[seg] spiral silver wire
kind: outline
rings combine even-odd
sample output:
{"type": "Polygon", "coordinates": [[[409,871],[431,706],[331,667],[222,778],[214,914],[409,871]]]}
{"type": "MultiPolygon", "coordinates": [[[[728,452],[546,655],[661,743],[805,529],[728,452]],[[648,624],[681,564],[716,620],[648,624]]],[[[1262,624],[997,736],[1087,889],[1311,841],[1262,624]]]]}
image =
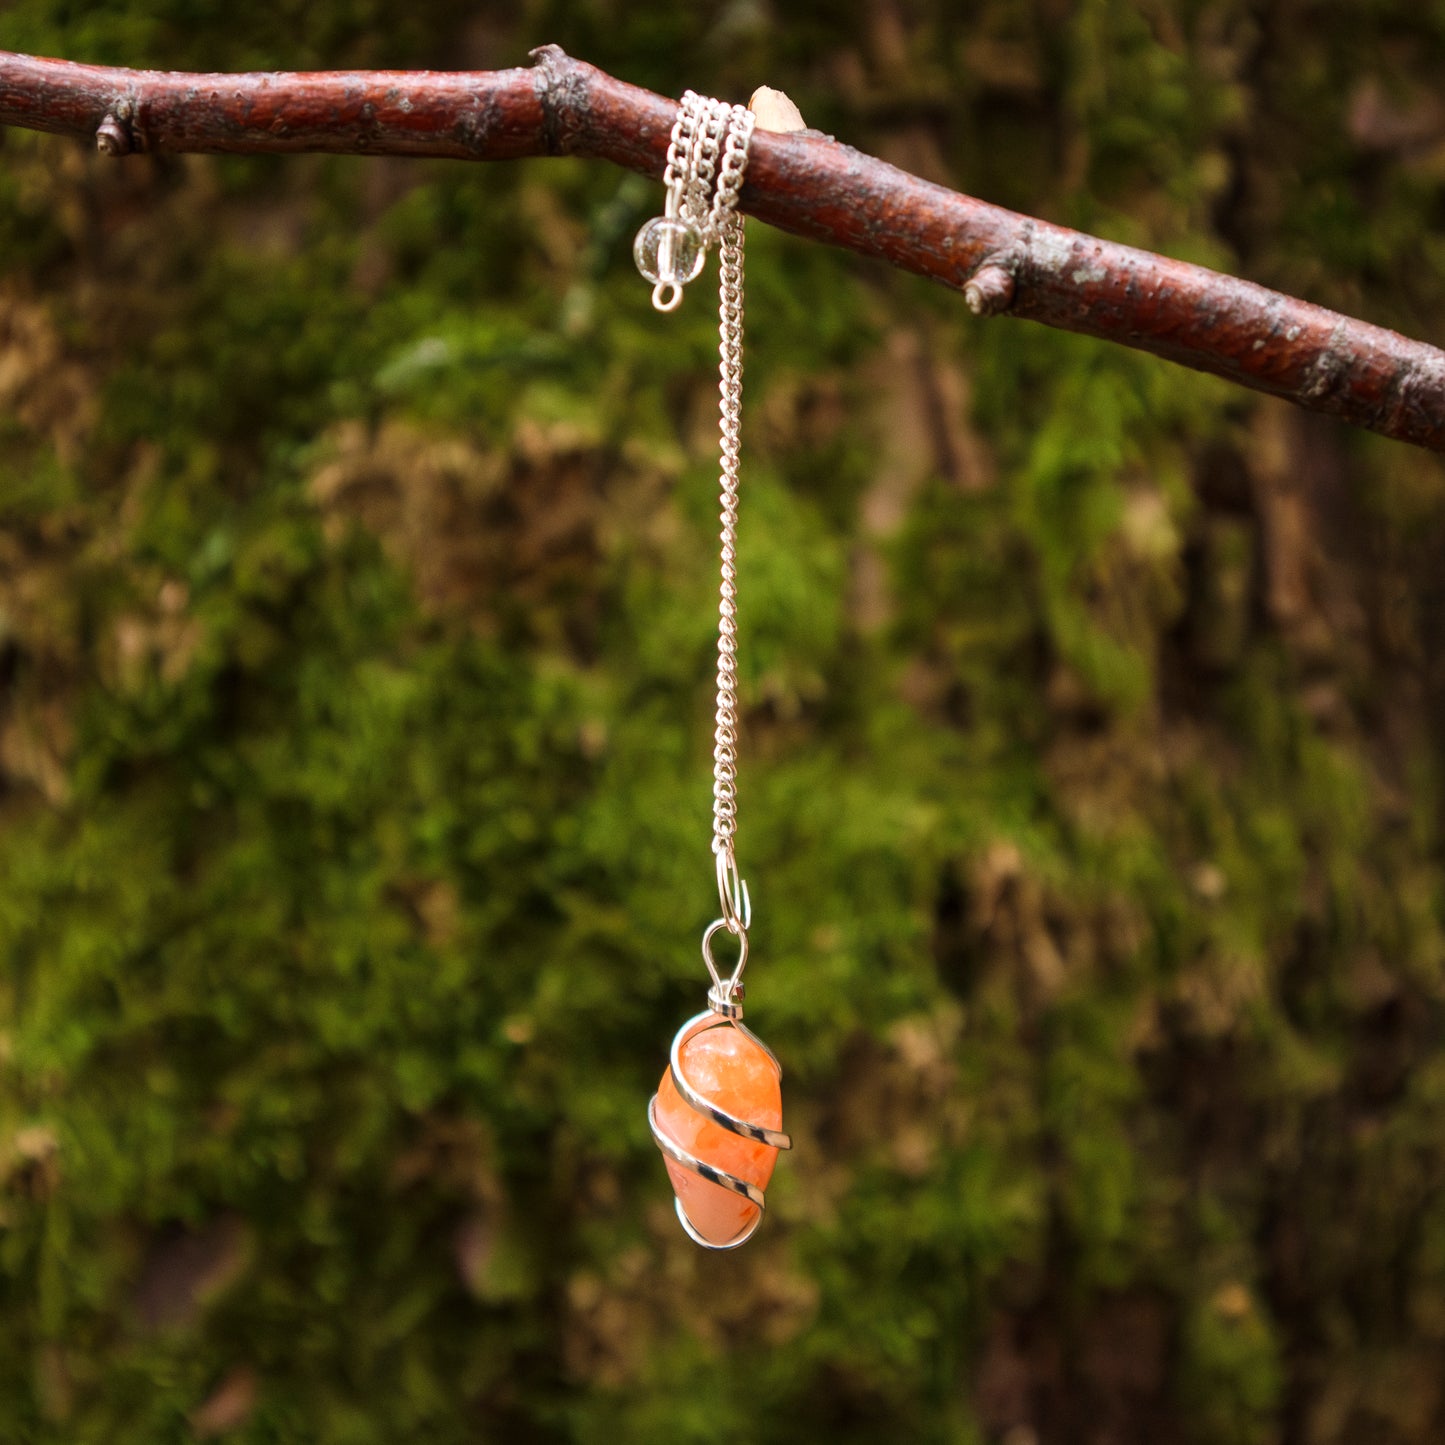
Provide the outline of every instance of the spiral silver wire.
{"type": "MultiPolygon", "coordinates": [[[[791,1136],[737,1117],[700,1094],[689,1080],[682,1065],[681,1054],[686,1044],[704,1031],[721,1027],[734,1028],[761,1049],[780,1080],[782,1068],[772,1051],[735,1016],[729,1018],[711,1008],[684,1023],[673,1039],[669,1059],[673,1084],[680,1097],[694,1111],[728,1131],[776,1149],[791,1149],[791,1136]]],[[[738,1234],[723,1242],[710,1241],[698,1231],[687,1214],[680,1198],[675,1198],[675,1212],[687,1235],[704,1248],[716,1250],[734,1249],[746,1241],[757,1228],[766,1207],[764,1189],[703,1160],[683,1148],[662,1128],[657,1117],[657,1094],[653,1095],[648,1108],[649,1125],[655,1142],[669,1160],[722,1188],[746,1198],[757,1207],[757,1211],[738,1234]]]]}

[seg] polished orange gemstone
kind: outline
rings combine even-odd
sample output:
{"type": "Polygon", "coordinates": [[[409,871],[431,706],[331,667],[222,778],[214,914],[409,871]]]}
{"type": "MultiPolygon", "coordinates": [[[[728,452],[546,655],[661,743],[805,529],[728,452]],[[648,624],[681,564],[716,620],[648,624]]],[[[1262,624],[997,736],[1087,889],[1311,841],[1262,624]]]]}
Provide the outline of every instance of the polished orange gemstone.
{"type": "MultiPolygon", "coordinates": [[[[682,1045],[680,1058],[684,1074],[696,1093],[739,1118],[772,1130],[781,1130],[781,1091],[779,1075],[763,1046],[736,1028],[722,1024],[699,1033],[682,1045]]],[[[670,1068],[665,1072],[657,1093],[656,1116],[662,1131],[686,1152],[715,1167],[764,1189],[770,1180],[778,1150],[772,1146],[737,1135],[694,1111],[675,1089],[670,1068]]],[[[675,1191],[696,1231],[713,1244],[726,1245],[754,1220],[760,1209],[755,1204],[666,1158],[667,1168],[675,1191]]]]}

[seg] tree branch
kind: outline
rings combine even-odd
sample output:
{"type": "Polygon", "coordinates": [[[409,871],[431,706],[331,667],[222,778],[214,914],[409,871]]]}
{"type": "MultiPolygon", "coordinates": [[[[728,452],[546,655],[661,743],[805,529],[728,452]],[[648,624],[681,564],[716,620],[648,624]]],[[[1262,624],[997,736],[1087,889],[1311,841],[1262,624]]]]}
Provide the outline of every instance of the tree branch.
{"type": "MultiPolygon", "coordinates": [[[[962,291],[976,313],[1004,312],[1128,345],[1432,450],[1445,452],[1445,351],[1243,280],[1013,213],[940,187],[817,134],[757,132],[740,204],[745,212],[784,230],[870,256],[962,291]]],[[[494,72],[347,72],[300,74],[188,74],[103,68],[0,52],[0,123],[93,138],[101,151],[326,152],[494,159],[565,154],[600,158],[660,178],[676,105],[546,46],[534,52],[534,67],[494,72]]]]}

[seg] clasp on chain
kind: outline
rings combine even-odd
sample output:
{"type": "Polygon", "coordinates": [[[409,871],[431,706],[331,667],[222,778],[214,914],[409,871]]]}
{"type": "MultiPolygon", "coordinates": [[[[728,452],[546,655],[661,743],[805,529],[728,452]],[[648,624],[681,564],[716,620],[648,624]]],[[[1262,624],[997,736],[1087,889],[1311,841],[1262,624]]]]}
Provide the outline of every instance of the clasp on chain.
{"type": "Polygon", "coordinates": [[[751,902],[746,882],[740,878],[731,839],[714,843],[717,880],[722,917],[721,921],[732,934],[742,936],[751,926],[751,902]]]}

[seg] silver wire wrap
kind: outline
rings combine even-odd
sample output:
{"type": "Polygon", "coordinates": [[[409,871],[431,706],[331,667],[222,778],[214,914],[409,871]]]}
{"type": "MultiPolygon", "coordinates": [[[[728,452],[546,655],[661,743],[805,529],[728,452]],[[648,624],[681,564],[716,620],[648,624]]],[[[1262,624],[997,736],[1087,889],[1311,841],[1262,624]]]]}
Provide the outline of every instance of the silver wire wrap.
{"type": "MultiPolygon", "coordinates": [[[[734,1028],[762,1049],[773,1069],[781,1079],[781,1066],[772,1051],[736,1017],[729,1017],[713,1008],[686,1021],[673,1038],[669,1060],[673,1084],[680,1097],[691,1109],[728,1131],[777,1149],[791,1149],[791,1136],[741,1119],[708,1100],[693,1087],[682,1068],[681,1055],[684,1046],[701,1032],[718,1027],[734,1028]]],[[[721,1243],[709,1240],[696,1231],[679,1198],[675,1198],[675,1212],[685,1232],[695,1243],[712,1250],[734,1249],[747,1241],[758,1227],[766,1204],[762,1188],[697,1158],[674,1141],[660,1126],[656,1112],[657,1094],[649,1102],[648,1119],[655,1142],[667,1158],[712,1183],[748,1199],[758,1210],[738,1234],[721,1243]]]]}

